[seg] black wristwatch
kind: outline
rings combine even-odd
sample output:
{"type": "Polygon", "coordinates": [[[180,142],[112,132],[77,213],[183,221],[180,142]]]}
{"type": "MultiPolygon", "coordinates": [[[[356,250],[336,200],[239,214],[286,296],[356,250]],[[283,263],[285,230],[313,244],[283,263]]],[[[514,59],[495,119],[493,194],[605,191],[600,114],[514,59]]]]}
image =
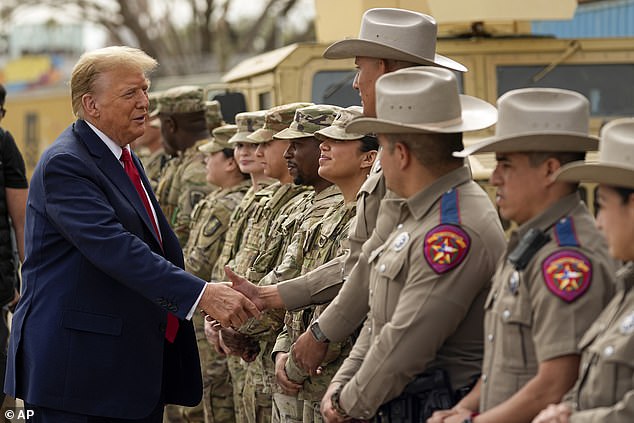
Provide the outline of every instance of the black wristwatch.
{"type": "Polygon", "coordinates": [[[329,340],[319,327],[318,320],[315,320],[310,326],[309,328],[312,335],[315,339],[317,342],[324,343],[329,343],[330,341],[329,340]]]}

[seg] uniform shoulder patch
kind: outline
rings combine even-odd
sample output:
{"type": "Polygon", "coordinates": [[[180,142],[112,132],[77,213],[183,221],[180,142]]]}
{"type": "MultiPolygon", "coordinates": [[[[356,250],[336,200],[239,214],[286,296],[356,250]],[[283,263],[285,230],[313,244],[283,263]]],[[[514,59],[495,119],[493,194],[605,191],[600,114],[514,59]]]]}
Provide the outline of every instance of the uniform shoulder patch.
{"type": "Polygon", "coordinates": [[[470,247],[470,236],[459,226],[451,224],[440,224],[432,229],[425,235],[423,248],[425,258],[430,267],[438,274],[443,274],[457,267],[465,259],[470,247]]]}
{"type": "Polygon", "coordinates": [[[551,292],[564,301],[570,303],[583,296],[590,286],[592,277],[592,265],[589,259],[579,251],[567,249],[563,249],[550,254],[544,261],[542,265],[542,273],[547,287],[551,292]]]}

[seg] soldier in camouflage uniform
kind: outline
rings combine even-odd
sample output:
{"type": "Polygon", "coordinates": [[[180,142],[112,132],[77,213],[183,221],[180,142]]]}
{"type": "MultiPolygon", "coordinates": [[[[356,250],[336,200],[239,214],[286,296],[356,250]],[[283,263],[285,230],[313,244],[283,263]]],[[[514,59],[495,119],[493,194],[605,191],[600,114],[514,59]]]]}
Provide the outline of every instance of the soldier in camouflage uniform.
{"type": "MultiPolygon", "coordinates": [[[[185,269],[191,273],[208,280],[212,267],[220,254],[232,212],[238,205],[251,184],[248,176],[240,171],[233,156],[233,146],[227,142],[236,132],[237,127],[233,125],[226,125],[212,130],[213,138],[207,143],[200,146],[199,150],[206,155],[207,181],[219,187],[198,203],[192,213],[190,227],[190,236],[184,249],[185,269]]],[[[229,423],[235,421],[231,379],[228,369],[225,355],[214,350],[205,337],[203,315],[195,314],[193,318],[196,332],[203,375],[203,398],[202,402],[205,422],[219,423],[224,422],[229,423]]]]}
{"type": "MultiPolygon", "coordinates": [[[[202,156],[198,149],[209,137],[206,115],[207,108],[203,99],[203,88],[192,86],[180,86],[168,90],[159,98],[159,113],[163,137],[178,153],[178,159],[170,160],[158,188],[159,202],[182,247],[186,244],[189,232],[189,222],[191,213],[195,204],[217,187],[206,182],[206,171],[202,156]]],[[[220,107],[215,107],[218,112],[220,107]]]]}
{"type": "MultiPolygon", "coordinates": [[[[318,174],[320,150],[318,140],[313,136],[316,131],[330,126],[340,108],[336,106],[322,105],[314,105],[296,110],[293,121],[290,127],[274,135],[274,138],[289,140],[289,146],[284,155],[291,175],[295,184],[313,186],[315,193],[312,200],[295,220],[301,226],[295,231],[279,265],[260,280],[258,284],[272,285],[282,280],[296,276],[301,273],[304,254],[303,246],[312,226],[321,220],[328,209],[341,201],[342,196],[338,188],[318,174]]],[[[296,398],[296,392],[281,385],[281,393],[277,388],[273,393],[273,403],[272,422],[298,421],[302,419],[303,403],[296,398]]],[[[282,328],[283,322],[284,310],[271,310],[259,321],[252,320],[240,330],[263,334],[268,330],[274,332],[282,328]]],[[[267,252],[266,245],[261,251],[267,252]]],[[[280,236],[287,236],[291,234],[284,233],[280,236]]],[[[284,231],[283,224],[280,230],[284,231]]],[[[273,350],[273,355],[278,351],[273,350]]],[[[281,354],[287,356],[286,352],[281,354]]]]}
{"type": "MultiPolygon", "coordinates": [[[[260,198],[257,209],[251,214],[241,246],[235,257],[233,270],[241,275],[246,273],[250,281],[255,283],[278,264],[281,241],[290,240],[290,235],[286,238],[274,236],[281,227],[282,222],[286,222],[285,229],[290,229],[295,216],[299,215],[304,204],[309,203],[313,191],[311,187],[294,184],[283,155],[289,144],[288,140],[274,139],[272,135],[290,126],[297,109],[311,105],[311,103],[293,103],[272,108],[265,114],[265,126],[247,137],[258,145],[255,159],[261,161],[265,175],[278,181],[255,194],[260,198]],[[254,260],[263,256],[268,258],[266,266],[263,260],[259,260],[260,272],[251,271],[254,260]],[[266,242],[272,238],[278,242],[266,242]]],[[[273,365],[269,356],[276,336],[275,332],[266,339],[258,338],[260,352],[254,361],[246,363],[245,379],[242,402],[247,420],[251,423],[260,422],[269,422],[271,418],[271,404],[272,400],[271,385],[273,381],[273,365]],[[265,373],[264,360],[271,365],[266,367],[269,371],[265,373]]]]}
{"type": "MultiPolygon", "coordinates": [[[[273,182],[273,180],[265,176],[262,164],[255,157],[255,151],[258,146],[246,137],[264,125],[265,111],[238,113],[236,117],[237,133],[228,141],[235,146],[235,158],[242,172],[251,175],[251,185],[241,202],[232,214],[222,251],[211,272],[211,280],[220,281],[225,280],[224,266],[232,263],[241,246],[249,218],[257,206],[255,194],[273,182]]],[[[236,422],[246,422],[241,401],[244,377],[244,370],[239,357],[231,356],[227,360],[233,386],[234,408],[236,422]]]]}
{"type": "MultiPolygon", "coordinates": [[[[345,254],[349,247],[347,240],[351,219],[355,216],[356,206],[356,194],[368,176],[378,152],[378,140],[372,136],[345,132],[345,127],[352,119],[362,116],[362,107],[352,106],[340,111],[332,125],[316,132],[315,137],[321,141],[321,151],[319,173],[322,177],[336,184],[343,194],[343,199],[329,209],[321,220],[311,227],[303,245],[302,275],[334,258],[345,254]]],[[[321,373],[312,377],[301,369],[289,354],[284,368],[287,379],[302,386],[297,397],[303,401],[303,419],[304,423],[321,422],[320,402],[333,376],[350,351],[354,341],[351,336],[342,342],[330,343],[327,355],[321,366],[321,373]]],[[[315,306],[299,311],[285,313],[285,330],[278,336],[275,350],[288,352],[292,350],[291,344],[307,329],[307,323],[317,318],[328,304],[315,306]]]]}
{"type": "Polygon", "coordinates": [[[148,118],[146,121],[146,130],[144,134],[133,142],[132,146],[135,152],[143,164],[146,175],[155,193],[158,186],[158,180],[165,153],[161,137],[160,120],[158,117],[158,104],[159,92],[153,92],[148,95],[149,102],[148,113],[148,118]]]}

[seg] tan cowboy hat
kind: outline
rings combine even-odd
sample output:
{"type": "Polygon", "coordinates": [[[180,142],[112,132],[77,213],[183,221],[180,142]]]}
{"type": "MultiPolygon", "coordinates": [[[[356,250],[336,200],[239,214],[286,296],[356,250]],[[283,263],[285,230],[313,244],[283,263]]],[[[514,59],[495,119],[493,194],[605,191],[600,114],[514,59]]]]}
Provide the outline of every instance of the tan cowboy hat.
{"type": "Polygon", "coordinates": [[[599,157],[597,163],[578,162],[570,163],[562,167],[555,175],[556,180],[587,182],[596,182],[613,186],[629,188],[634,188],[634,118],[623,118],[614,120],[605,125],[601,132],[599,147],[599,157]]]}
{"type": "Polygon", "coordinates": [[[437,24],[433,17],[420,13],[402,9],[390,8],[375,8],[368,10],[364,13],[358,38],[341,40],[332,44],[324,51],[323,56],[328,59],[341,59],[359,56],[406,61],[423,65],[438,66],[466,73],[467,68],[461,64],[436,53],[437,24]]]}
{"type": "Polygon", "coordinates": [[[497,103],[499,115],[495,135],[453,154],[457,157],[465,157],[474,153],[495,152],[545,152],[549,151],[560,152],[583,152],[597,150],[599,138],[589,135],[589,101],[582,95],[574,91],[550,88],[527,88],[510,91],[501,96],[497,103]]]}
{"type": "Polygon", "coordinates": [[[404,69],[381,76],[376,83],[376,100],[377,118],[359,118],[352,121],[346,128],[346,132],[362,133],[453,133],[479,130],[493,125],[497,118],[497,112],[494,106],[477,98],[459,94],[457,80],[453,72],[440,68],[424,66],[404,69]]]}

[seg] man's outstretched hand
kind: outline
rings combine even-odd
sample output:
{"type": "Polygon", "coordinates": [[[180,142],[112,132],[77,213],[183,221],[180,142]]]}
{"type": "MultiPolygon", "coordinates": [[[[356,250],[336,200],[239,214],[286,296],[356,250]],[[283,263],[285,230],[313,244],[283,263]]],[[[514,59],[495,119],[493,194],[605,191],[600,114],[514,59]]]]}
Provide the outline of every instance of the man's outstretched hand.
{"type": "Polygon", "coordinates": [[[206,313],[216,320],[220,322],[223,327],[239,327],[251,317],[259,317],[260,311],[256,305],[246,297],[226,284],[222,283],[208,283],[205,289],[199,305],[206,313]]]}
{"type": "Polygon", "coordinates": [[[242,294],[254,303],[258,309],[262,311],[266,309],[266,304],[263,298],[260,297],[259,287],[255,285],[243,277],[235,273],[230,266],[225,266],[224,268],[226,276],[231,283],[232,288],[242,294]]]}

